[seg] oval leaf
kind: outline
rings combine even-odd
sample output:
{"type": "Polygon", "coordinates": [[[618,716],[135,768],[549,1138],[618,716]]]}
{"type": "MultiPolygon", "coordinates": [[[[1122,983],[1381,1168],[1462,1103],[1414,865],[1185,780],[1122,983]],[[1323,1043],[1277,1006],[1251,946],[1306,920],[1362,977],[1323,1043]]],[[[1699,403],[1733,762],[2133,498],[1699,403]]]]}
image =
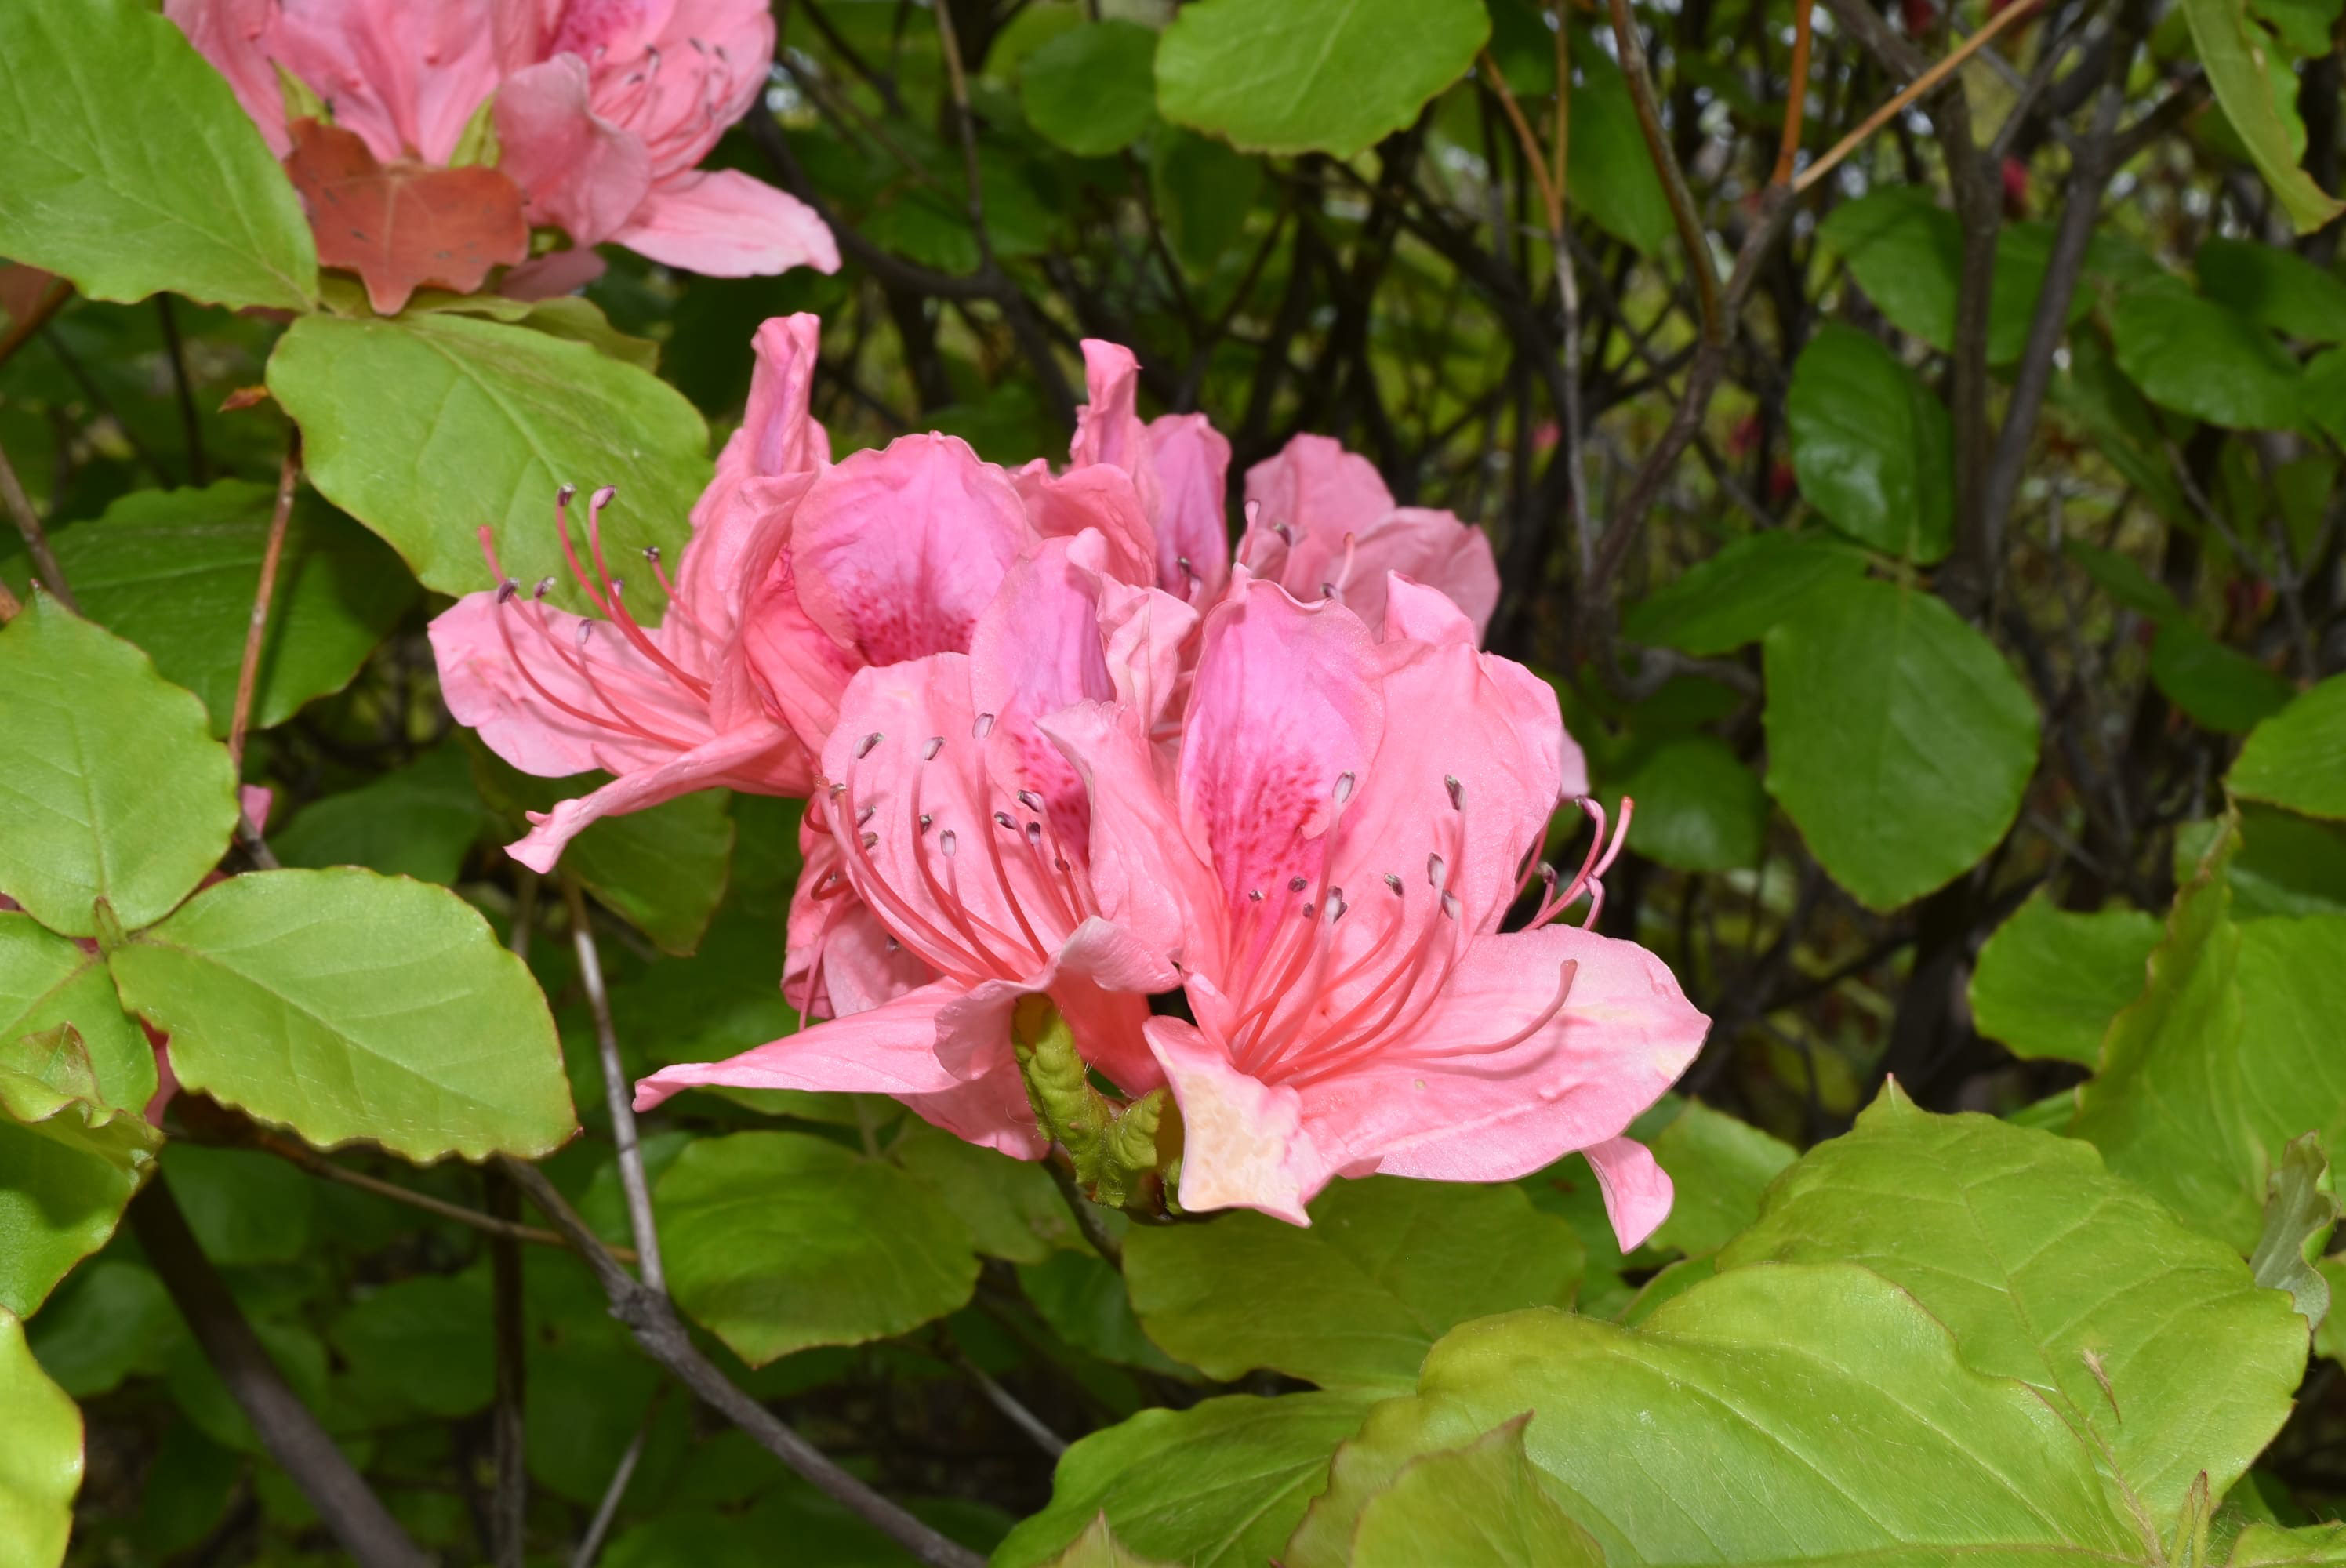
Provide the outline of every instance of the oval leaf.
{"type": "Polygon", "coordinates": [[[171,1034],[170,1057],[182,1084],[293,1130],[321,1148],[366,1139],[419,1163],[454,1153],[474,1160],[500,1151],[532,1157],[557,1148],[576,1128],[552,1020],[534,979],[470,905],[439,887],[352,869],[257,872],[218,884],[109,957],[124,1003],[171,1034]]]}
{"type": "Polygon", "coordinates": [[[1765,642],[1767,789],[1785,808],[1828,872],[1870,906],[1886,911],[1942,885],[1985,856],[2013,821],[2037,757],[2037,717],[2034,703],[1996,649],[1942,602],[1918,590],[1863,579],[1835,585],[1810,598],[1802,616],[1772,628],[1765,642]]]}
{"type": "Polygon", "coordinates": [[[1953,503],[1951,421],[1943,406],[1884,344],[1859,330],[1829,322],[1809,341],[1796,362],[1786,404],[1793,465],[1802,494],[1837,529],[1876,549],[1927,564],[1943,557],[1952,545],[1953,503]]]}
{"type": "Polygon", "coordinates": [[[1153,66],[1158,35],[1137,23],[1111,18],[1063,32],[1025,56],[1020,67],[1020,89],[1028,121],[1037,133],[1066,150],[1083,157],[1103,157],[1118,152],[1137,139],[1153,121],[1153,66]]]}
{"type": "Polygon", "coordinates": [[[2236,795],[2276,804],[2310,816],[2346,820],[2346,676],[2335,676],[2297,697],[2283,710],[2259,724],[2250,735],[2226,782],[2236,795]]]}
{"type": "Polygon", "coordinates": [[[134,930],[159,919],[179,902],[224,852],[239,814],[234,772],[225,748],[211,740],[202,703],[160,677],[144,653],[66,610],[42,593],[0,635],[0,889],[50,930],[70,936],[93,937],[101,930],[95,904],[104,899],[123,929],[134,930]]]}
{"type": "Polygon", "coordinates": [[[23,1323],[13,1314],[0,1310],[0,1410],[7,1413],[0,1424],[0,1568],[53,1568],[63,1560],[72,1524],[72,1504],[83,1476],[83,1433],[80,1411],[40,1369],[26,1345],[23,1323]]]}
{"type": "Polygon", "coordinates": [[[2160,935],[2160,921],[2147,911],[2117,907],[2093,913],[2061,910],[2045,897],[2033,898],[1996,930],[1981,949],[1968,992],[1976,1028],[2023,1058],[2055,1058],[2095,1066],[2109,1023],[2145,988],[2147,960],[2160,935]]]}
{"type": "Polygon", "coordinates": [[[173,25],[137,0],[12,0],[0,10],[0,254],[65,275],[93,298],[132,302],[166,289],[218,305],[307,309],[318,298],[317,260],[311,229],[291,186],[228,84],[173,25]]]}

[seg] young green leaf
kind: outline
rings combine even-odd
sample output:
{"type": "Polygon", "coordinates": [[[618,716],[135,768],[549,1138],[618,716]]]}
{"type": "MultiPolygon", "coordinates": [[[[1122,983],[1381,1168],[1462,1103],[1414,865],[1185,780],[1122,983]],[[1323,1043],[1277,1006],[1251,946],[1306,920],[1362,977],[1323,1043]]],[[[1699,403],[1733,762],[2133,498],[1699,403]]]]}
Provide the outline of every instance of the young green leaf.
{"type": "Polygon", "coordinates": [[[1406,1463],[1390,1485],[1365,1501],[1355,1533],[1352,1568],[1411,1568],[1437,1562],[1458,1568],[1606,1568],[1604,1552],[1551,1496],[1525,1451],[1523,1434],[1528,1412],[1462,1448],[1423,1455],[1406,1463]]]}
{"type": "Polygon", "coordinates": [[[209,738],[203,706],[188,692],[161,679],[144,653],[66,610],[42,593],[0,633],[0,810],[11,824],[0,837],[0,889],[50,930],[68,936],[97,937],[104,927],[96,906],[104,900],[119,929],[135,930],[164,916],[224,853],[239,810],[228,752],[209,738]]]}
{"type": "Polygon", "coordinates": [[[50,1137],[0,1115],[0,1307],[23,1316],[33,1313],[76,1263],[107,1244],[139,1179],[115,1158],[50,1137]]]}
{"type": "Polygon", "coordinates": [[[1269,7],[1240,0],[1203,0],[1179,10],[1159,42],[1156,62],[1158,106],[1167,119],[1221,136],[1242,149],[1279,153],[1319,151],[1350,158],[1412,122],[1427,100],[1464,75],[1490,34],[1489,18],[1479,0],[1302,0],[1269,7]]]}
{"type": "MultiPolygon", "coordinates": [[[[55,544],[60,565],[87,617],[148,651],[165,677],[190,689],[206,704],[216,738],[227,735],[274,502],[274,486],[225,479],[206,488],[137,492],[113,504],[98,519],[61,531],[55,544]]],[[[253,700],[251,723],[264,728],[281,723],[314,697],[343,688],[417,594],[393,553],[346,517],[306,500],[295,508],[286,535],[253,700]]]]}
{"type": "Polygon", "coordinates": [[[2147,911],[2117,907],[2093,913],[2064,911],[2042,895],[2025,903],[1982,945],[1968,993],[1977,1030],[2023,1058],[2054,1058],[2096,1065],[2104,1035],[2116,1014],[2145,989],[2147,961],[2162,932],[2158,919],[2147,911]]]}
{"type": "Polygon", "coordinates": [[[2331,1304],[2329,1281],[2317,1268],[2341,1213],[2330,1166],[2317,1135],[2309,1134],[2290,1142],[2269,1181],[2263,1231],[2249,1261],[2259,1285],[2288,1293],[2310,1330],[2321,1328],[2331,1304]]]}
{"type": "Polygon", "coordinates": [[[993,1568],[1035,1568],[1049,1562],[1103,1512],[1128,1551],[1198,1568],[1255,1568],[1275,1557],[1311,1497],[1326,1481],[1330,1454],[1359,1427],[1370,1406],[1362,1395],[1320,1392],[1267,1398],[1231,1396],[1209,1400],[1185,1410],[1152,1409],[1075,1443],[1058,1462],[1050,1506],[1020,1523],[995,1551],[993,1568]]]}
{"type": "Polygon", "coordinates": [[[1720,1275],[1761,1263],[1858,1262],[1911,1292],[1951,1333],[1966,1365],[2035,1386],[2109,1459],[2122,1515],[2140,1505],[2163,1534],[2171,1529],[2201,1472],[2219,1492],[2239,1477],[2286,1420],[2304,1363],[2304,1328],[2280,1295],[2265,1289],[2231,1248],[2183,1225],[2147,1193],[2109,1173],[2091,1145],[1977,1115],[1929,1115],[1892,1084],[1847,1135],[1816,1146],[1773,1186],[1760,1221],[1719,1254],[1720,1275]]]}
{"type": "Polygon", "coordinates": [[[2250,735],[2226,782],[2234,793],[2319,818],[2346,819],[2346,676],[2335,676],[2297,697],[2281,711],[2259,724],[2250,735]]]}
{"type": "Polygon", "coordinates": [[[0,1114],[18,1125],[78,1152],[96,1156],[135,1177],[146,1171],[161,1142],[161,1133],[148,1124],[138,1108],[124,1110],[106,1102],[79,1032],[69,1022],[38,1033],[20,1035],[0,1046],[0,1114]]]}
{"type": "Polygon", "coordinates": [[[1096,1515],[1089,1526],[1060,1554],[1050,1559],[1042,1568],[1171,1568],[1167,1564],[1137,1556],[1126,1549],[1115,1536],[1105,1513],[1096,1515]]]}
{"type": "Polygon", "coordinates": [[[658,1183],[657,1194],[669,1286],[679,1306],[753,1367],[815,1345],[855,1344],[905,1331],[961,1308],[968,1299],[979,1271],[968,1231],[941,1199],[905,1173],[809,1134],[754,1132],[695,1141],[658,1183]]]}
{"type": "Polygon", "coordinates": [[[1396,1390],[1410,1388],[1426,1349],[1454,1325],[1477,1317],[1529,1306],[1568,1304],[1579,1281],[1583,1259],[1579,1240],[1566,1222],[1536,1211],[1521,1189],[1371,1177],[1334,1184],[1312,1204],[1312,1226],[1301,1228],[1248,1211],[1230,1212],[1202,1225],[1134,1228],[1125,1239],[1125,1268],[1136,1311],[1152,1339],[1174,1356],[1227,1380],[1260,1366],[1335,1389],[1396,1390]]]}
{"type": "Polygon", "coordinates": [[[171,1034],[171,1059],[182,1084],[293,1129],[321,1148],[363,1138],[420,1163],[454,1153],[474,1160],[499,1151],[531,1156],[557,1148],[576,1128],[551,1018],[536,984],[475,911],[444,889],[353,869],[255,872],[216,885],[110,956],[123,1002],[171,1034]]]}
{"type": "Polygon", "coordinates": [[[65,275],[93,299],[131,301],[165,290],[220,305],[306,310],[317,301],[317,260],[311,229],[294,190],[229,85],[168,20],[136,0],[13,0],[0,11],[0,254],[65,275]]]}
{"type": "Polygon", "coordinates": [[[0,1568],[53,1568],[64,1559],[73,1523],[73,1501],[83,1479],[83,1419],[73,1402],[45,1374],[26,1347],[24,1325],[11,1311],[0,1310],[0,1409],[8,1414],[0,1423],[0,1568]]]}
{"type": "Polygon", "coordinates": [[[1785,809],[1827,871],[1870,907],[1887,911],[1944,883],[1986,855],[2010,826],[2037,759],[2035,705],[1996,648],[1938,599],[1917,589],[1862,579],[1835,585],[1810,601],[1801,616],[1773,627],[1765,642],[1769,791],[1785,809]]]}
{"type": "Polygon", "coordinates": [[[142,1109],[158,1086],[154,1054],[139,1025],[122,1013],[102,957],[44,929],[27,914],[0,911],[0,1055],[17,1038],[70,1023],[84,1044],[103,1104],[136,1110],[142,1109]]]}
{"type": "Polygon", "coordinates": [[[478,533],[489,527],[505,571],[525,585],[553,575],[555,603],[586,609],[564,561],[554,502],[560,485],[617,487],[617,500],[603,515],[604,553],[627,585],[626,601],[638,619],[656,620],[663,598],[654,575],[639,565],[643,546],[660,545],[672,560],[688,534],[688,514],[710,473],[705,424],[688,401],[658,379],[574,341],[463,314],[438,312],[391,321],[306,316],[281,339],[269,363],[269,389],[302,429],[309,475],[320,493],[390,542],[426,585],[453,595],[494,585],[478,533]]]}
{"type": "Polygon", "coordinates": [[[1862,544],[1926,565],[1944,557],[1953,541],[1953,488],[1951,422],[1945,407],[1889,349],[1866,332],[1831,322],[1812,336],[1795,364],[1786,408],[1794,471],[1802,493],[1831,524],[1862,544]]]}
{"type": "Polygon", "coordinates": [[[1553,1496],[1617,1563],[1921,1564],[1964,1561],[2035,1564],[2146,1560],[2140,1532],[2108,1505],[2086,1445],[2025,1385],[1965,1366],[1945,1328],[1907,1292],[1853,1263],[1751,1267],[1728,1271],[1665,1304],[1636,1330],[1541,1308],[1483,1319],[1454,1330],[1429,1356],[1415,1395],[1375,1406],[1358,1437],[1339,1450],[1328,1484],[1281,1556],[1288,1568],[1341,1568],[1365,1504],[1418,1455],[1457,1446],[1531,1410],[1523,1441],[1553,1496]]]}

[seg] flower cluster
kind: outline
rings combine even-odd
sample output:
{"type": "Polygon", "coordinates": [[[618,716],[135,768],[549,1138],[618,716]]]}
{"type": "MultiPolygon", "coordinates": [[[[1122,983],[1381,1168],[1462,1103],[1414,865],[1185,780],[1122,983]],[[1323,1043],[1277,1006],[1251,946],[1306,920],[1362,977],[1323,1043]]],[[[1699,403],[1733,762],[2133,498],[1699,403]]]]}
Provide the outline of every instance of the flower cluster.
{"type": "Polygon", "coordinates": [[[1449,513],[1398,506],[1369,463],[1305,435],[1245,475],[1246,525],[1234,552],[1224,519],[1230,448],[1199,414],[1140,419],[1130,353],[1086,342],[1088,396],[1066,468],[999,469],[949,435],[918,434],[834,462],[808,406],[819,324],[802,315],[765,324],[746,421],[727,444],[673,575],[649,562],[668,600],[658,626],[641,625],[603,555],[595,496],[575,544],[566,495],[560,522],[573,570],[597,616],[571,616],[513,581],[460,601],[431,628],[450,708],[513,763],[545,775],[607,769],[615,781],[540,817],[512,853],[543,871],[587,822],[711,784],[808,798],[785,985],[811,1024],[725,1063],[670,1066],[638,1086],[639,1108],[696,1084],[887,1093],[959,1136],[1030,1159],[1049,1147],[1020,1067],[1015,1016],[1045,996],[1088,1069],[1134,1098],[1165,1089],[1180,1114],[1178,1201],[1187,1210],[1247,1206],[1295,1222],[1331,1177],[1382,1172],[1453,1180],[1506,1180],[1585,1150],[1626,1246],[1668,1213],[1668,1179],[1624,1130],[1691,1061],[1706,1025],[1653,954],[1557,918],[1586,899],[1593,913],[1614,850],[1552,690],[1525,667],[1478,649],[1498,588],[1488,542],[1449,513]],[[1597,820],[1586,863],[1567,879],[1537,860],[1552,815],[1576,799],[1597,820]]]}
{"type": "Polygon", "coordinates": [[[229,81],[308,202],[324,260],[359,271],[379,311],[396,311],[420,281],[471,290],[496,266],[523,262],[530,228],[558,229],[578,248],[529,263],[535,274],[507,280],[508,293],[563,293],[601,270],[587,248],[609,239],[666,264],[721,277],[768,274],[803,265],[836,270],[836,243],[822,221],[799,199],[738,172],[694,167],[763,92],[776,30],[767,0],[167,0],[166,13],[229,81]]]}

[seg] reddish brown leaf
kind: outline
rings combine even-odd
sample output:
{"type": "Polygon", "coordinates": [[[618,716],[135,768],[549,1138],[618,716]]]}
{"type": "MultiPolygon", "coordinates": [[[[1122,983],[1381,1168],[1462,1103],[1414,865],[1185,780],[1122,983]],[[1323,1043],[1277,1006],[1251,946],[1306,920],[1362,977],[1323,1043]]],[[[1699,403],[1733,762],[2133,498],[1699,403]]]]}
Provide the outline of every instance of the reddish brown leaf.
{"type": "Polygon", "coordinates": [[[224,412],[239,411],[256,406],[270,400],[271,394],[263,383],[240,387],[230,392],[219,406],[219,412],[224,412]]]}
{"type": "Polygon", "coordinates": [[[522,261],[529,241],[521,190],[508,176],[488,168],[440,168],[402,161],[382,166],[359,135],[304,118],[290,127],[294,146],[284,163],[310,213],[321,263],[357,271],[377,312],[390,315],[402,308],[416,287],[428,283],[467,293],[479,289],[491,268],[522,261]]]}

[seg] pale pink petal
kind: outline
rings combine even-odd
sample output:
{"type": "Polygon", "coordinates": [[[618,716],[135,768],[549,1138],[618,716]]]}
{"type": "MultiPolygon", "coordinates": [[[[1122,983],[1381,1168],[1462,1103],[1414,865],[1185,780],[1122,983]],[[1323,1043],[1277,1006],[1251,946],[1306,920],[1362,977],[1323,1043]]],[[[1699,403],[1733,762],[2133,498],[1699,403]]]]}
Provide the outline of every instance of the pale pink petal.
{"type": "Polygon", "coordinates": [[[1647,1240],[1668,1217],[1675,1198],[1672,1180],[1644,1145],[1625,1137],[1607,1140],[1583,1151],[1596,1177],[1618,1245],[1625,1254],[1631,1251],[1647,1240]]]}
{"type": "Polygon", "coordinates": [[[498,92],[494,113],[501,153],[497,168],[521,186],[531,222],[560,226],[580,248],[593,246],[614,234],[645,200],[652,186],[651,160],[644,143],[632,133],[597,116],[590,104],[588,66],[576,54],[563,54],[532,66],[508,78],[498,92]]]}
{"type": "Polygon", "coordinates": [[[822,220],[799,199],[735,170],[677,173],[656,184],[642,204],[610,238],[654,261],[709,276],[731,277],[770,275],[805,265],[829,274],[840,266],[836,241],[822,220]]]}
{"type": "MultiPolygon", "coordinates": [[[[1498,657],[1484,655],[1481,665],[1493,694],[1511,710],[1519,728],[1544,738],[1553,732],[1556,743],[1555,778],[1559,799],[1567,800],[1587,793],[1588,780],[1583,750],[1563,728],[1554,687],[1526,667],[1498,657]]],[[[1471,647],[1479,644],[1482,629],[1449,596],[1395,572],[1388,575],[1388,596],[1383,635],[1387,640],[1460,644],[1471,647]]]]}
{"type": "Polygon", "coordinates": [[[1228,585],[1231,558],[1225,504],[1230,444],[1200,413],[1162,415],[1148,425],[1148,441],[1161,495],[1155,518],[1160,585],[1198,606],[1218,601],[1228,585]]]}
{"type": "Polygon", "coordinates": [[[1141,498],[1131,479],[1122,469],[1096,463],[1056,476],[1043,473],[1022,475],[1021,492],[1035,532],[1045,537],[1071,537],[1087,529],[1098,532],[1107,545],[1106,571],[1119,580],[1142,586],[1158,582],[1158,542],[1141,498]]]}
{"type": "Polygon", "coordinates": [[[278,11],[278,0],[166,0],[164,15],[185,33],[195,48],[228,79],[241,107],[262,133],[272,151],[280,158],[291,149],[284,116],[282,87],[270,60],[267,44],[270,29],[278,11]]]}
{"type": "MultiPolygon", "coordinates": [[[[740,630],[742,653],[763,691],[811,752],[819,754],[837,724],[840,706],[850,681],[865,662],[854,650],[843,647],[811,619],[800,599],[790,557],[785,552],[766,571],[749,576],[753,585],[743,596],[740,630]]],[[[745,496],[766,482],[752,482],[743,487],[745,496]]]]}
{"type": "Polygon", "coordinates": [[[239,798],[244,820],[257,830],[266,829],[273,800],[273,791],[266,786],[242,785],[239,787],[239,798]]]}
{"type": "Polygon", "coordinates": [[[1146,1026],[1147,1036],[1181,1110],[1184,1139],[1178,1199],[1184,1211],[1203,1212],[1233,1207],[1252,1208],[1296,1225],[1309,1225],[1306,1205],[1331,1174],[1315,1156],[1302,1125],[1302,1100],[1293,1089],[1263,1084],[1237,1071],[1193,1026],[1178,1018],[1152,1017],[1146,1026]]]}
{"type": "Polygon", "coordinates": [[[1488,537],[1446,511],[1409,507],[1393,510],[1380,519],[1362,519],[1356,524],[1350,572],[1342,571],[1341,536],[1325,545],[1341,575],[1338,588],[1347,603],[1373,626],[1383,622],[1386,574],[1399,571],[1448,596],[1474,623],[1478,641],[1496,606],[1500,583],[1488,537]]]}
{"type": "Polygon", "coordinates": [[[1208,616],[1191,690],[1178,777],[1180,809],[1190,840],[1210,861],[1233,911],[1284,892],[1292,878],[1320,882],[1328,831],[1340,806],[1364,778],[1386,722],[1377,683],[1379,655],[1365,626],[1341,605],[1305,606],[1271,584],[1250,583],[1208,616]]]}
{"type": "Polygon", "coordinates": [[[1100,633],[1106,640],[1106,660],[1116,699],[1131,710],[1143,733],[1152,731],[1160,720],[1174,713],[1182,678],[1184,657],[1196,636],[1201,618],[1196,609],[1169,593],[1104,578],[1100,585],[1098,618],[1100,633]]]}
{"type": "Polygon", "coordinates": [[[1667,965],[1637,945],[1565,926],[1477,939],[1444,985],[1434,1005],[1411,1034],[1312,1084],[1306,1098],[1306,1125],[1335,1167],[1357,1175],[1372,1170],[1430,1179],[1487,1181],[1512,1180],[1569,1153],[1616,1139],[1694,1061],[1707,1031],[1707,1020],[1685,1000],[1667,965]],[[1566,963],[1573,967],[1564,1008],[1546,1017],[1564,983],[1566,963]]]}
{"type": "Polygon", "coordinates": [[[1021,1076],[1014,1064],[995,1068],[941,1094],[905,1094],[897,1097],[921,1118],[964,1140],[1022,1160],[1040,1160],[1049,1150],[1049,1141],[1039,1132],[1021,1076]]]}
{"type": "Polygon", "coordinates": [[[820,473],[799,504],[790,526],[790,555],[800,603],[814,624],[870,664],[888,664],[968,647],[973,628],[1011,565],[1034,542],[1023,504],[999,468],[984,463],[957,437],[930,433],[903,437],[882,449],[857,453],[820,473]]]}
{"type": "Polygon", "coordinates": [[[496,292],[509,298],[527,301],[544,300],[575,293],[600,279],[607,269],[602,256],[592,249],[577,248],[546,252],[506,270],[497,283],[496,292]]]}
{"type": "Polygon", "coordinates": [[[1102,340],[1086,338],[1079,344],[1085,361],[1087,403],[1076,411],[1076,428],[1070,447],[1071,465],[1109,464],[1136,476],[1148,467],[1151,455],[1147,433],[1137,412],[1138,366],[1129,349],[1102,340]]]}
{"type": "Polygon", "coordinates": [[[823,817],[820,801],[810,801],[800,824],[802,869],[789,908],[782,985],[785,999],[806,1018],[842,1017],[872,1008],[938,978],[934,972],[892,937],[862,901],[842,873],[840,850],[830,830],[812,826],[823,817]]]}
{"type": "Polygon", "coordinates": [[[1188,964],[1201,952],[1219,951],[1226,912],[1219,889],[1182,830],[1168,790],[1158,775],[1158,753],[1131,709],[1110,704],[1084,702],[1046,717],[1038,726],[1060,748],[1084,779],[1091,807],[1088,881],[1102,914],[1152,950],[1188,964]]]}
{"type": "MultiPolygon", "coordinates": [[[[994,716],[985,738],[988,763],[1005,794],[1030,789],[1044,797],[1054,830],[1078,858],[1087,850],[1087,814],[1079,780],[1068,760],[1035,727],[1038,718],[1081,700],[1111,698],[1117,692],[1107,666],[1099,622],[1100,575],[1070,558],[1075,541],[1046,538],[1035,553],[1014,565],[974,629],[970,646],[970,697],[975,711],[994,716]]],[[[1080,541],[1096,546],[1099,536],[1086,531],[1080,541]]]]}
{"type": "Polygon", "coordinates": [[[719,1063],[672,1064],[637,1083],[634,1104],[638,1112],[649,1110],[683,1088],[708,1085],[904,1095],[944,1093],[962,1083],[939,1063],[934,1047],[939,1013],[964,994],[964,987],[943,980],[855,1015],[816,1024],[719,1063]]]}
{"type": "Polygon", "coordinates": [[[532,830],[506,850],[515,860],[543,873],[550,872],[566,842],[598,819],[637,811],[701,789],[719,787],[784,796],[807,794],[814,783],[807,753],[794,734],[780,726],[764,725],[729,730],[654,766],[627,771],[583,798],[558,802],[550,813],[530,813],[532,830]]]}
{"type": "Polygon", "coordinates": [[[1362,530],[1395,508],[1394,499],[1372,462],[1346,450],[1333,438],[1307,433],[1296,435],[1280,453],[1250,468],[1245,480],[1245,499],[1259,505],[1258,528],[1283,525],[1299,535],[1327,533],[1340,538],[1343,533],[1362,530]]]}
{"type": "Polygon", "coordinates": [[[447,163],[476,110],[500,86],[495,0],[440,0],[434,4],[366,4],[310,5],[286,7],[273,31],[272,57],[327,102],[336,126],[357,133],[382,162],[405,158],[436,165],[447,163]]]}
{"type": "Polygon", "coordinates": [[[665,177],[697,164],[729,127],[756,103],[774,53],[775,31],[771,9],[761,0],[658,0],[652,4],[570,4],[548,48],[573,50],[597,64],[597,109],[638,134],[653,148],[656,175],[665,177]]]}
{"type": "Polygon", "coordinates": [[[821,319],[809,311],[765,320],[752,336],[753,369],[742,422],[719,453],[716,469],[720,479],[780,475],[821,468],[831,461],[827,432],[811,414],[811,399],[820,346],[821,319]]]}

